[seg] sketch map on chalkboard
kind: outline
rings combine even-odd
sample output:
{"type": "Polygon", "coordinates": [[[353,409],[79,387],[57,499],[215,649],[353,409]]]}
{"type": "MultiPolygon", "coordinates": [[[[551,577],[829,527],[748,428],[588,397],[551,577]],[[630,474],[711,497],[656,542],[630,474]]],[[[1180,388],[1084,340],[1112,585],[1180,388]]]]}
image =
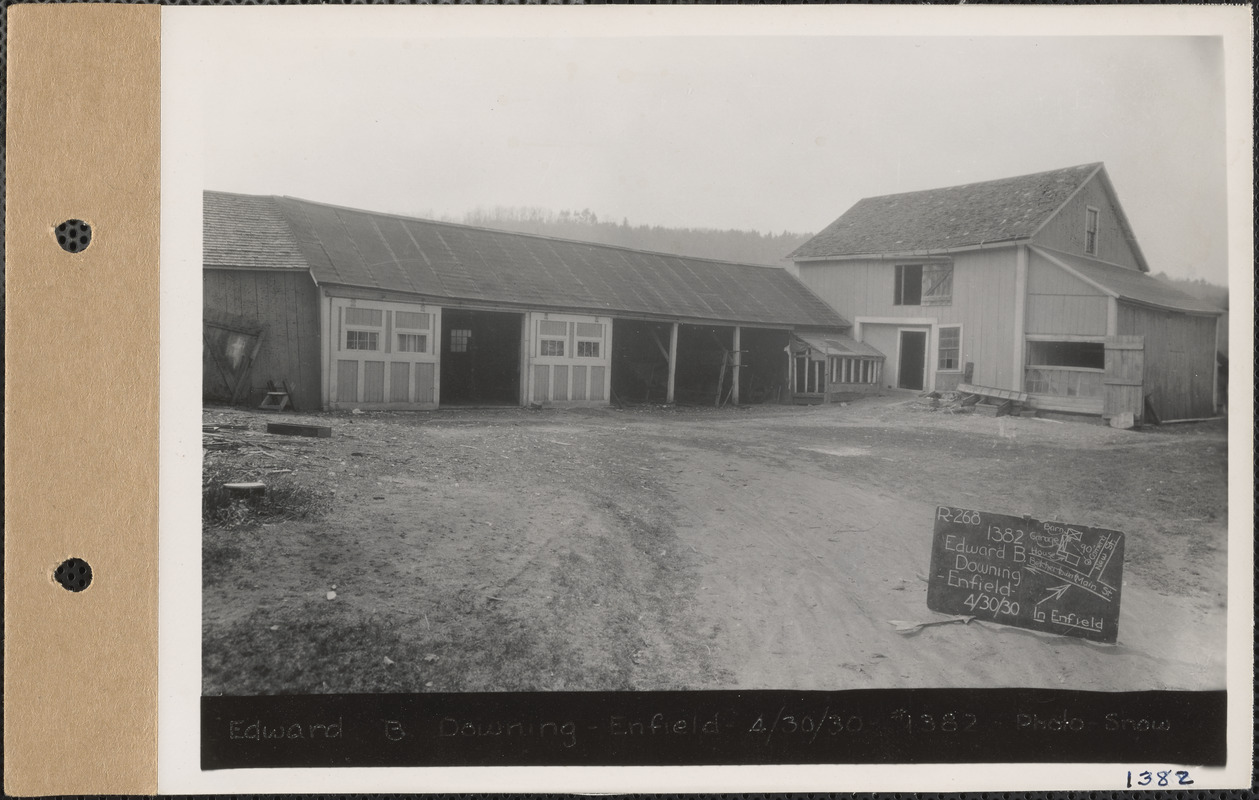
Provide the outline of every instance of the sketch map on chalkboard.
{"type": "Polygon", "coordinates": [[[929,610],[962,615],[1013,626],[1110,643],[1117,641],[1125,535],[1119,531],[941,506],[936,511],[927,602],[929,610]]]}

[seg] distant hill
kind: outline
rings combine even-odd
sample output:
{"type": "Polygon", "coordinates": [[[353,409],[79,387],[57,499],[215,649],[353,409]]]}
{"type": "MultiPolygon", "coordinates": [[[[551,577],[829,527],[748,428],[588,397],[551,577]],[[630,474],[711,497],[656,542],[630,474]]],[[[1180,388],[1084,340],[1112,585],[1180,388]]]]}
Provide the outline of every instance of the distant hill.
{"type": "Polygon", "coordinates": [[[783,267],[785,256],[813,235],[809,233],[762,233],[755,231],[632,225],[625,218],[619,223],[600,219],[588,209],[577,211],[564,210],[557,213],[546,209],[526,207],[497,207],[490,209],[479,208],[456,218],[445,216],[444,220],[483,227],[599,243],[708,259],[783,267]]]}

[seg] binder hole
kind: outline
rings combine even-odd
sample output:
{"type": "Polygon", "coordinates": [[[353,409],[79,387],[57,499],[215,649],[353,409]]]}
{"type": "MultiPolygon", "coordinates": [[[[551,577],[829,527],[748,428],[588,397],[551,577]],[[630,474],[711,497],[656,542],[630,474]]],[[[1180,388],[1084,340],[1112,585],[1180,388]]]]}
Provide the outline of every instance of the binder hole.
{"type": "Polygon", "coordinates": [[[69,558],[55,569],[53,575],[55,580],[67,590],[77,592],[84,590],[89,586],[92,580],[92,571],[90,565],[84,560],[77,558],[69,558]]]}
{"type": "Polygon", "coordinates": [[[55,233],[58,244],[68,252],[75,253],[86,249],[90,243],[91,237],[91,227],[86,222],[76,219],[70,219],[56,226],[55,233]]]}

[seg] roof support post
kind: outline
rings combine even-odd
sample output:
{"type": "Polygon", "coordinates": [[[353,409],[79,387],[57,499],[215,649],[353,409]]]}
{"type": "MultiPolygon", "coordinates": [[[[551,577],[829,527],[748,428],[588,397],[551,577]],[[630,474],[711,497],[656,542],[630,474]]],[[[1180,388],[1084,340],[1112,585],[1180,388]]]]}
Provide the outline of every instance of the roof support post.
{"type": "Polygon", "coordinates": [[[668,371],[666,403],[672,405],[675,401],[675,393],[676,361],[679,326],[679,322],[672,322],[670,330],[670,335],[668,353],[668,371]]]}
{"type": "Polygon", "coordinates": [[[1028,248],[1025,244],[1016,246],[1014,314],[1013,326],[1012,373],[1007,388],[1022,392],[1025,358],[1026,328],[1025,317],[1027,293],[1028,248]]]}
{"type": "Polygon", "coordinates": [[[732,369],[733,381],[731,393],[731,401],[734,406],[738,406],[740,401],[739,389],[741,372],[741,328],[736,325],[733,330],[733,365],[732,369]]]}

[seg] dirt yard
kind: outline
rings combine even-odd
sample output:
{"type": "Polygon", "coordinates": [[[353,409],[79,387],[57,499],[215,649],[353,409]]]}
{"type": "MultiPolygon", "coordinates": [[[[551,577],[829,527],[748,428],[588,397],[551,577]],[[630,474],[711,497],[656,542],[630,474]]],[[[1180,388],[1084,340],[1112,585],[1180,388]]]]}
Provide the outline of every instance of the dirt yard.
{"type": "Polygon", "coordinates": [[[1224,687],[1227,429],[1219,422],[1120,432],[1097,423],[928,413],[903,396],[864,399],[845,406],[732,409],[473,410],[424,413],[282,414],[282,420],[332,426],[330,440],[263,434],[274,414],[209,407],[203,422],[247,426],[217,432],[205,466],[210,480],[257,479],[303,500],[288,520],[241,518],[204,526],[204,690],[207,694],[426,691],[967,687],[1021,686],[1105,690],[1224,687]],[[888,620],[929,621],[943,618],[925,608],[934,506],[949,505],[1120,529],[1128,534],[1118,645],[1103,645],[982,622],[936,626],[902,636],[888,620]]]}

